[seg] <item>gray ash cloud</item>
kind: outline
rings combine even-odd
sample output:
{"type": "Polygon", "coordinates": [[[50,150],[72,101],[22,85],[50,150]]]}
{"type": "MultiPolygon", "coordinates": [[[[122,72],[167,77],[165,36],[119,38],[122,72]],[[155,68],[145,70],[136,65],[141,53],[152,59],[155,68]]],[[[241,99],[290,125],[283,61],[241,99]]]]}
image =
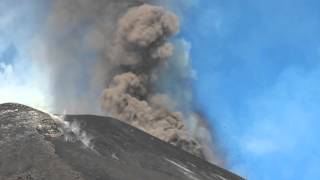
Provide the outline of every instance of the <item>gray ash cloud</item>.
{"type": "Polygon", "coordinates": [[[203,123],[204,119],[195,112],[192,107],[193,100],[191,87],[185,86],[191,84],[192,73],[183,41],[175,41],[171,40],[179,31],[180,24],[179,19],[174,13],[162,7],[145,3],[139,0],[93,0],[89,1],[79,0],[57,0],[52,3],[53,8],[42,34],[36,43],[45,49],[45,53],[38,52],[39,63],[50,67],[50,77],[53,83],[51,88],[54,100],[54,108],[56,112],[79,113],[91,113],[108,115],[119,119],[163,140],[179,147],[196,155],[218,163],[216,155],[212,150],[212,142],[209,127],[203,123]],[[175,80],[172,85],[176,92],[181,92],[183,98],[175,98],[174,94],[162,90],[175,80]],[[172,81],[163,81],[163,79],[172,79],[172,81]]]}

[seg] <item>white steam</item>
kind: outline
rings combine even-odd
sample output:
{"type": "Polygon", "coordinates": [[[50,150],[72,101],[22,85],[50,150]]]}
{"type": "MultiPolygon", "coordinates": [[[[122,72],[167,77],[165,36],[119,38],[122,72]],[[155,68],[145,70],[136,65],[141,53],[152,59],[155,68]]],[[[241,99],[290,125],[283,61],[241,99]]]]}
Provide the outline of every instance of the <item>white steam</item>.
{"type": "Polygon", "coordinates": [[[82,130],[79,123],[76,121],[69,122],[64,119],[66,118],[65,114],[60,116],[49,114],[53,120],[55,120],[61,127],[62,132],[65,140],[66,141],[72,142],[79,141],[83,144],[85,148],[90,148],[88,149],[94,150],[94,147],[91,141],[93,137],[94,136],[89,135],[86,131],[82,130]]]}

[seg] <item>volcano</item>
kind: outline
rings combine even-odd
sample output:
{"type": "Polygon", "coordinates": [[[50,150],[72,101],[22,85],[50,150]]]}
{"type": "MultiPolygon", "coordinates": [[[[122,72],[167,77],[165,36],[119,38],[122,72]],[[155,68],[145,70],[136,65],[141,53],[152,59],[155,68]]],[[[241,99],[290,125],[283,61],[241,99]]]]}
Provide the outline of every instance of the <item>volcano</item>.
{"type": "Polygon", "coordinates": [[[241,180],[242,178],[234,174],[201,159],[178,148],[160,140],[118,120],[108,117],[88,115],[68,115],[64,116],[63,121],[56,117],[32,108],[18,104],[8,103],[0,105],[0,180],[241,180]]]}

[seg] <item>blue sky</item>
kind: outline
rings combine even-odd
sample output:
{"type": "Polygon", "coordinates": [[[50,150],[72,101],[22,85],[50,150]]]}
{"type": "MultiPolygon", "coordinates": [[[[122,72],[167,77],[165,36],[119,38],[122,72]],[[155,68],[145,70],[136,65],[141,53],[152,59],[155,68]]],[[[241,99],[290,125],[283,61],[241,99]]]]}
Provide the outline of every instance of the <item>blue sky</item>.
{"type": "Polygon", "coordinates": [[[242,1],[232,0],[201,0],[188,11],[188,18],[184,18],[182,36],[192,44],[191,54],[194,68],[197,72],[197,79],[194,83],[199,103],[211,119],[211,124],[214,128],[219,142],[225,152],[231,169],[249,179],[265,180],[272,179],[320,179],[320,145],[317,141],[320,137],[320,83],[320,35],[320,2],[313,0],[246,0],[242,1]]]}

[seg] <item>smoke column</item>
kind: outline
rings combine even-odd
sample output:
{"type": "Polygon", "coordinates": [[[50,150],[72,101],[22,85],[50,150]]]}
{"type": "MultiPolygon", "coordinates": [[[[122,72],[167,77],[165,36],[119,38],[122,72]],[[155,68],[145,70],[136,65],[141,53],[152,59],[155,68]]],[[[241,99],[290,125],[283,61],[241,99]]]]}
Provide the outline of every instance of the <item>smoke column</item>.
{"type": "MultiPolygon", "coordinates": [[[[47,99],[50,112],[85,113],[107,115],[117,118],[150,134],[207,160],[217,163],[223,163],[213,148],[210,130],[206,124],[205,118],[195,111],[191,80],[196,76],[190,65],[188,53],[190,46],[185,40],[173,38],[179,31],[181,18],[165,8],[171,5],[167,1],[162,8],[159,1],[123,0],[93,0],[89,1],[79,0],[57,0],[48,4],[49,9],[47,17],[36,30],[37,35],[33,37],[29,47],[33,66],[39,69],[37,76],[46,81],[50,92],[41,92],[43,99],[47,99]]],[[[41,85],[38,89],[42,90],[41,85]]]]}

